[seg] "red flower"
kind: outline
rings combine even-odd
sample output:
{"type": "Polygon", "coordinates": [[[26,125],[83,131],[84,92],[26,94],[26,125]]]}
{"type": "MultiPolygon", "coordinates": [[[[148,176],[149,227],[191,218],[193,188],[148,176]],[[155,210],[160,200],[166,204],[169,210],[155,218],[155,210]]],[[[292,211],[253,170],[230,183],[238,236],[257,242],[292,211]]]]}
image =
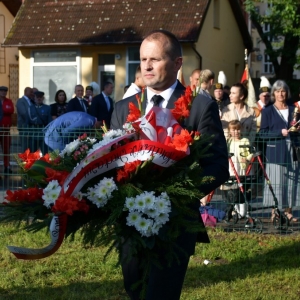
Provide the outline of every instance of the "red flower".
{"type": "Polygon", "coordinates": [[[37,152],[31,153],[30,154],[30,149],[28,149],[23,153],[18,155],[20,159],[25,162],[25,164],[24,168],[29,170],[35,161],[40,159],[41,155],[41,154],[40,150],[35,151],[37,152]]]}
{"type": "Polygon", "coordinates": [[[141,112],[131,101],[129,104],[129,114],[127,118],[126,122],[133,122],[137,120],[141,117],[141,112]]]}
{"type": "Polygon", "coordinates": [[[48,163],[51,163],[50,156],[48,152],[47,154],[46,154],[42,157],[38,160],[40,160],[44,161],[48,163]]]}
{"type": "Polygon", "coordinates": [[[59,184],[60,185],[62,186],[66,178],[69,174],[69,172],[65,171],[57,171],[50,168],[46,168],[45,171],[45,172],[47,176],[46,181],[49,182],[53,180],[57,180],[59,184]]]}
{"type": "Polygon", "coordinates": [[[43,191],[43,189],[34,187],[36,188],[30,188],[23,190],[19,190],[13,191],[7,190],[6,194],[5,199],[10,202],[34,202],[42,199],[43,191]]]}
{"type": "Polygon", "coordinates": [[[85,133],[77,138],[79,139],[77,140],[85,140],[87,138],[87,134],[85,133]]]}
{"type": "Polygon", "coordinates": [[[175,134],[173,139],[172,142],[167,145],[176,149],[176,150],[186,152],[188,147],[193,141],[193,139],[191,135],[186,129],[182,129],[180,133],[181,134],[175,134]]]}
{"type": "Polygon", "coordinates": [[[72,196],[66,197],[63,195],[61,195],[55,202],[54,206],[52,207],[52,211],[56,213],[61,212],[63,212],[69,215],[73,215],[73,212],[76,211],[83,211],[86,213],[88,212],[89,208],[90,207],[86,204],[85,200],[81,200],[81,201],[76,198],[72,196]]]}
{"type": "Polygon", "coordinates": [[[174,117],[177,121],[182,121],[183,118],[187,118],[188,117],[190,113],[190,109],[192,104],[192,91],[190,87],[191,86],[188,86],[185,91],[185,94],[178,99],[174,104],[174,109],[171,110],[172,113],[174,117]]]}
{"type": "Polygon", "coordinates": [[[125,163],[124,167],[123,168],[118,170],[117,173],[117,179],[115,179],[119,182],[124,181],[128,181],[126,180],[130,179],[131,175],[136,172],[137,168],[141,165],[142,161],[138,160],[136,160],[136,161],[128,163],[125,163]]]}

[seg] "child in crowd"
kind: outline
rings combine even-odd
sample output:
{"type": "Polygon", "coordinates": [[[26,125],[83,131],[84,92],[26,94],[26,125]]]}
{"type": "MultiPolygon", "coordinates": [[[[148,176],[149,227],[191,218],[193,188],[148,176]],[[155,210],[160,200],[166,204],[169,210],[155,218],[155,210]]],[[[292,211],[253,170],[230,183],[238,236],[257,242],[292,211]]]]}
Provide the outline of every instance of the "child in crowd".
{"type": "MultiPolygon", "coordinates": [[[[239,120],[234,120],[229,122],[228,127],[227,148],[229,153],[234,154],[231,158],[233,164],[236,171],[239,176],[245,176],[246,170],[251,159],[252,155],[250,152],[250,143],[248,138],[242,138],[241,134],[242,130],[242,125],[239,120]],[[249,148],[245,147],[241,148],[240,146],[244,146],[249,144],[249,148]]],[[[220,189],[223,190],[226,199],[229,203],[227,210],[226,220],[229,221],[232,216],[233,207],[232,203],[236,203],[235,208],[242,218],[244,217],[246,212],[246,205],[244,201],[243,196],[240,192],[238,184],[235,175],[234,171],[229,164],[230,179],[231,179],[228,183],[221,186],[220,189]]]]}

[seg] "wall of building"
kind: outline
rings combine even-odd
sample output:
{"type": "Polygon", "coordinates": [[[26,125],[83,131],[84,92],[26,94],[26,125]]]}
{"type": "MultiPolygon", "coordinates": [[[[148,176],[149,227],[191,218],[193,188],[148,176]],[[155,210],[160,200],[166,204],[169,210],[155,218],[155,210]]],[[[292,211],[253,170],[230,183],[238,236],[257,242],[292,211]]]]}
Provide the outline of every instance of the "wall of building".
{"type": "Polygon", "coordinates": [[[199,40],[197,43],[197,49],[202,57],[202,69],[209,69],[214,72],[217,78],[219,71],[224,71],[227,78],[228,86],[240,81],[244,68],[244,45],[239,28],[228,1],[219,1],[220,8],[219,21],[219,28],[214,27],[214,1],[211,1],[201,32],[199,40]]]}
{"type": "MultiPolygon", "coordinates": [[[[16,48],[4,48],[0,46],[0,54],[1,60],[0,58],[1,63],[0,72],[0,85],[4,85],[5,86],[10,87],[10,83],[9,76],[10,65],[14,64],[18,64],[18,56],[17,58],[18,53],[18,49],[16,48]]],[[[5,37],[9,31],[13,22],[14,18],[11,14],[7,9],[5,5],[1,2],[0,3],[0,45],[3,42],[5,37]]],[[[8,97],[10,97],[14,98],[16,96],[14,95],[11,96],[11,90],[9,90],[8,93],[8,97]]]]}

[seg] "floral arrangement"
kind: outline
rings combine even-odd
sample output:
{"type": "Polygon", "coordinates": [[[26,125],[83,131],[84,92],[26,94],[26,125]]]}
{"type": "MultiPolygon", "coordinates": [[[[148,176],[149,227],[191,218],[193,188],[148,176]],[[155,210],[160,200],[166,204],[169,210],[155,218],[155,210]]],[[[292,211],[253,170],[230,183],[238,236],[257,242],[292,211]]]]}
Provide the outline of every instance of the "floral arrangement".
{"type": "MultiPolygon", "coordinates": [[[[119,251],[121,260],[122,245],[130,239],[132,256],[142,249],[146,257],[154,260],[152,247],[163,247],[170,250],[182,228],[189,231],[200,231],[199,216],[191,207],[204,196],[198,191],[200,185],[212,180],[201,176],[200,158],[208,155],[210,137],[204,137],[198,132],[189,132],[179,125],[189,114],[193,99],[191,90],[187,88],[184,96],[178,99],[173,110],[163,109],[154,106],[148,114],[143,116],[140,109],[130,103],[129,108],[130,112],[123,130],[107,130],[103,127],[103,134],[95,137],[89,137],[85,134],[65,146],[62,152],[57,151],[41,156],[40,152],[31,153],[29,149],[18,155],[18,162],[27,185],[22,190],[8,191],[3,205],[4,215],[1,221],[16,221],[18,225],[25,224],[26,230],[35,231],[50,227],[51,241],[50,245],[42,249],[28,249],[9,246],[9,250],[21,259],[34,259],[49,256],[57,250],[65,237],[73,237],[76,232],[80,232],[84,244],[104,245],[109,246],[108,253],[115,248],[119,251]]],[[[167,251],[168,259],[173,259],[171,251],[167,251]]],[[[143,100],[143,96],[137,98],[139,105],[143,100]]]]}

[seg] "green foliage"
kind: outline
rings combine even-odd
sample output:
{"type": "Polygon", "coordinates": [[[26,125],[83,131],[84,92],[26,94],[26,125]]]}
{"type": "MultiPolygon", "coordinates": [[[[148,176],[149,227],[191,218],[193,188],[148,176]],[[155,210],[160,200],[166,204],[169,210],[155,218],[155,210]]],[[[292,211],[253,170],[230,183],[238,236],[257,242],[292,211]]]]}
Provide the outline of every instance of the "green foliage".
{"type": "Polygon", "coordinates": [[[245,9],[250,15],[253,23],[257,29],[262,41],[266,47],[265,53],[270,56],[270,60],[273,64],[277,78],[288,80],[292,79],[293,70],[299,68],[300,58],[297,54],[297,52],[300,46],[300,30],[299,26],[300,18],[300,2],[297,0],[285,0],[287,1],[277,0],[268,1],[260,0],[246,0],[244,4],[245,5],[245,9]],[[266,9],[262,11],[257,10],[256,7],[258,3],[264,3],[266,9]],[[270,25],[270,30],[268,31],[263,30],[265,25],[270,25]],[[281,62],[279,63],[278,58],[281,57],[281,62]],[[267,2],[271,5],[268,9],[267,2]]]}

